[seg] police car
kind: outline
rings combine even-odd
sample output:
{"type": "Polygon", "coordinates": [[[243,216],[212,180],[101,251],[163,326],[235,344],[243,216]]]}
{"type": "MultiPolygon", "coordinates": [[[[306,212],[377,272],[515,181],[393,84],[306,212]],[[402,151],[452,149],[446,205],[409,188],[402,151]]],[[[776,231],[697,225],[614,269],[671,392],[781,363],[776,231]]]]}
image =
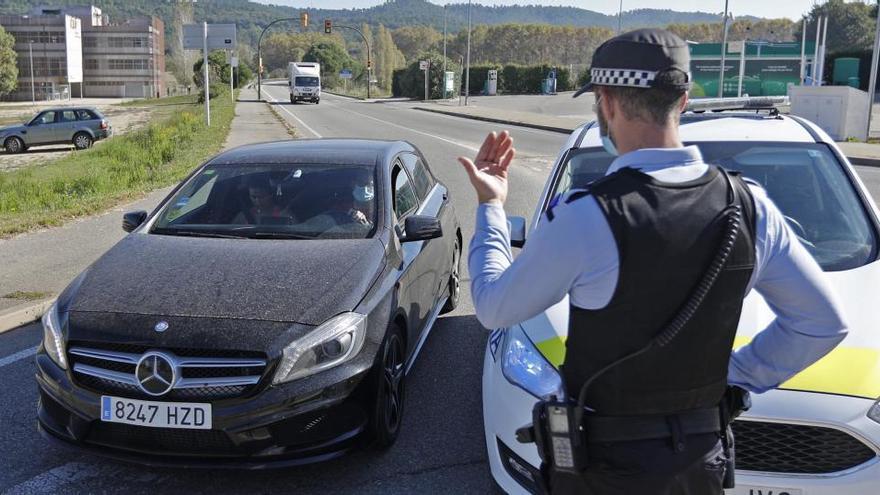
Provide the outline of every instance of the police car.
{"type": "MultiPolygon", "coordinates": [[[[880,286],[878,243],[880,211],[842,152],[822,129],[800,118],[779,114],[772,100],[697,101],[681,118],[681,140],[699,146],[706,162],[737,170],[762,185],[783,213],[791,228],[824,270],[827,279],[836,289],[850,323],[850,334],[834,351],[778,388],[753,397],[753,408],[734,423],[737,469],[735,495],[803,495],[880,493],[880,328],[880,306],[876,301],[876,288],[880,286]]],[[[517,443],[515,430],[532,422],[532,410],[539,397],[559,393],[561,382],[557,369],[564,359],[569,307],[567,297],[538,316],[513,327],[493,330],[488,341],[483,370],[483,405],[485,434],[492,475],[499,486],[509,493],[535,493],[540,460],[534,443],[517,443]]],[[[554,197],[603,176],[613,158],[602,149],[597,123],[591,123],[574,130],[557,159],[531,222],[510,217],[512,244],[521,246],[527,231],[536,228],[539,219],[554,197]]],[[[749,342],[775,315],[755,291],[746,298],[734,346],[749,342]]]]}

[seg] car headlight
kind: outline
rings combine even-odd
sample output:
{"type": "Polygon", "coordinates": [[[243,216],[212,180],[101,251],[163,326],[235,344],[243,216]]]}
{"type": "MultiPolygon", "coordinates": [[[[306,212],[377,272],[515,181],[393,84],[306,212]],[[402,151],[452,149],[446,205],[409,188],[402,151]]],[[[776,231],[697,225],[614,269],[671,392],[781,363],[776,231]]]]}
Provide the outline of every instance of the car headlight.
{"type": "Polygon", "coordinates": [[[282,358],[272,384],[278,384],[304,377],[341,364],[353,358],[360,350],[364,342],[366,331],[366,315],[351,312],[341,314],[329,320],[284,348],[282,358]]]}
{"type": "Polygon", "coordinates": [[[548,362],[525,334],[520,325],[508,329],[502,356],[502,371],[507,380],[539,398],[555,395],[559,399],[565,398],[561,377],[556,369],[548,362]]]}
{"type": "Polygon", "coordinates": [[[42,318],[43,334],[43,341],[44,347],[49,357],[62,369],[67,369],[67,363],[64,351],[64,343],[59,320],[56,302],[52,304],[42,318]]]}
{"type": "Polygon", "coordinates": [[[879,400],[873,404],[873,406],[869,410],[867,414],[868,417],[878,423],[880,423],[880,400],[879,400]]]}

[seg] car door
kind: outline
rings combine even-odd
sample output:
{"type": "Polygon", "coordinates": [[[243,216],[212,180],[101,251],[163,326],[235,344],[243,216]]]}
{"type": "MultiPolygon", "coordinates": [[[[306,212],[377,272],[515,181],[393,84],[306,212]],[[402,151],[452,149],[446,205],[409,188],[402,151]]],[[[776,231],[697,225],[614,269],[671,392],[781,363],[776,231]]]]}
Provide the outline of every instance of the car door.
{"type": "Polygon", "coordinates": [[[72,141],[73,135],[78,128],[79,125],[76,112],[75,110],[64,110],[58,112],[59,118],[55,125],[55,141],[61,142],[64,141],[72,141]]]}
{"type": "MultiPolygon", "coordinates": [[[[422,330],[432,308],[432,285],[428,262],[423,253],[426,247],[426,241],[400,242],[400,247],[403,261],[402,274],[400,279],[399,304],[407,313],[409,337],[408,341],[412,347],[418,340],[418,335],[422,330]]],[[[396,159],[392,168],[391,177],[393,214],[396,234],[402,237],[405,227],[405,219],[419,211],[420,204],[411,180],[401,161],[396,159]]]]}
{"type": "Polygon", "coordinates": [[[452,244],[454,240],[454,225],[448,218],[448,193],[445,187],[434,180],[420,156],[407,152],[400,155],[401,160],[411,179],[421,205],[415,214],[430,216],[439,219],[444,230],[443,237],[426,241],[421,254],[425,259],[425,278],[431,289],[428,295],[432,301],[436,301],[444,289],[448,280],[452,257],[452,244]]]}
{"type": "Polygon", "coordinates": [[[56,116],[56,112],[51,110],[45,111],[40,114],[28,124],[27,139],[27,145],[32,145],[47,144],[54,141],[54,128],[56,116]]]}

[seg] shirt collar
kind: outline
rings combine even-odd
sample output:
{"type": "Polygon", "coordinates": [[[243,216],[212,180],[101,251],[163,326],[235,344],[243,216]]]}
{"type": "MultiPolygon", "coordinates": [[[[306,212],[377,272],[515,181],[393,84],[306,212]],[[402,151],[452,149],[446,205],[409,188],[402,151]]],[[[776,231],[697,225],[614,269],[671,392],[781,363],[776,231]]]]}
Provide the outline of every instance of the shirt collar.
{"type": "Polygon", "coordinates": [[[659,170],[672,167],[692,165],[704,163],[698,146],[692,145],[679,148],[645,148],[636,150],[617,157],[611,164],[605,174],[609,175],[623,168],[629,167],[646,172],[659,170]]]}

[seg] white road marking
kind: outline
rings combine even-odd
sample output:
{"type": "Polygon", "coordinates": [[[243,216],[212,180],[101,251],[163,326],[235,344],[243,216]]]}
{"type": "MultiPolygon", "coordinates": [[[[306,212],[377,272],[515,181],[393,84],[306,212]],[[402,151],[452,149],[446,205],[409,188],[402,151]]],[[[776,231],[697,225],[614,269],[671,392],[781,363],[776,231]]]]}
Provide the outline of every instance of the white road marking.
{"type": "Polygon", "coordinates": [[[97,479],[108,480],[121,478],[124,473],[127,482],[133,481],[142,483],[157,484],[164,478],[150,472],[127,470],[119,465],[109,464],[100,464],[77,462],[70,462],[44,472],[32,478],[12,487],[4,493],[8,495],[22,495],[54,493],[81,493],[82,487],[78,483],[97,479]],[[132,472],[123,473],[124,470],[132,472]]]}
{"type": "Polygon", "coordinates": [[[26,349],[2,358],[0,358],[0,368],[5,366],[30,357],[36,355],[37,347],[26,349]]]}
{"type": "MultiPolygon", "coordinates": [[[[316,131],[299,118],[284,106],[283,105],[279,105],[282,110],[288,113],[292,117],[308,131],[316,137],[318,138],[322,138],[321,134],[316,131]]],[[[276,99],[267,91],[264,92],[275,104],[280,101],[276,99]]]]}
{"type": "Polygon", "coordinates": [[[355,114],[361,116],[392,126],[400,128],[404,130],[412,132],[432,138],[461,147],[473,152],[478,152],[479,148],[462,144],[459,142],[432,134],[381,119],[365,114],[344,108],[337,105],[329,104],[331,106],[339,109],[343,111],[355,114]]]}

